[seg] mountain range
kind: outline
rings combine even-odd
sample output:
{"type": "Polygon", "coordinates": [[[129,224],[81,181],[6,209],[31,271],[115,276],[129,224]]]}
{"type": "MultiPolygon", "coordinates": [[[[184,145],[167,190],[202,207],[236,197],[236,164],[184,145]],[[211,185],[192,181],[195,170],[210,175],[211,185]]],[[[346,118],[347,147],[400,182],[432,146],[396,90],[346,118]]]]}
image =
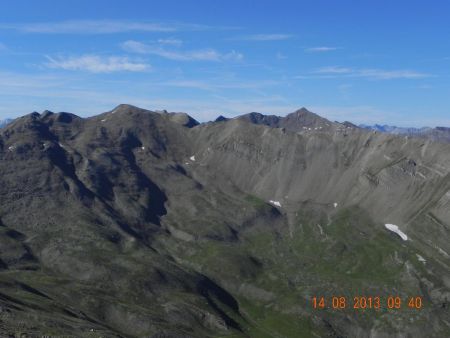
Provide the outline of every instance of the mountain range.
{"type": "Polygon", "coordinates": [[[4,127],[5,126],[13,120],[11,119],[2,119],[4,120],[0,120],[0,128],[4,127]]]}
{"type": "Polygon", "coordinates": [[[400,127],[385,125],[380,125],[376,124],[371,126],[362,124],[358,126],[365,129],[366,129],[398,135],[406,135],[411,136],[428,138],[436,141],[445,142],[450,142],[450,127],[438,127],[432,128],[428,127],[416,128],[408,128],[400,127]]]}
{"type": "Polygon", "coordinates": [[[0,331],[2,335],[104,337],[417,337],[427,331],[427,337],[450,337],[450,144],[436,139],[398,135],[358,127],[350,123],[331,122],[303,108],[284,117],[252,113],[229,119],[222,117],[213,122],[199,123],[187,114],[151,111],[128,105],[120,105],[113,110],[86,119],[70,113],[32,113],[14,120],[0,130],[0,331]],[[315,297],[345,297],[349,303],[344,309],[314,308],[311,301],[315,297]],[[358,296],[379,296],[385,304],[378,309],[353,309],[353,299],[358,296]],[[390,310],[386,305],[388,296],[401,297],[403,308],[390,310]],[[420,310],[407,307],[409,298],[422,297],[423,305],[420,310]]]}

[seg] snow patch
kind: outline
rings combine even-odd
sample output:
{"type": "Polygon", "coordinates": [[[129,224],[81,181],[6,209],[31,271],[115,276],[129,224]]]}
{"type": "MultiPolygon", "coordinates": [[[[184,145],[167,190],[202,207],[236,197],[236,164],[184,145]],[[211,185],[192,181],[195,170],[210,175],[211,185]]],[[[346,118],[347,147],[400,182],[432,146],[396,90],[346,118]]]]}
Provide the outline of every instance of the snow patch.
{"type": "Polygon", "coordinates": [[[418,254],[416,254],[417,257],[419,261],[425,264],[426,262],[425,258],[418,254]]]}
{"type": "Polygon", "coordinates": [[[102,119],[101,122],[105,122],[106,120],[107,119],[102,119]]]}
{"type": "Polygon", "coordinates": [[[195,161],[195,156],[194,155],[190,157],[191,162],[192,161],[195,161]]]}
{"type": "Polygon", "coordinates": [[[276,206],[281,207],[281,203],[278,201],[271,200],[268,202],[276,206]]]}
{"type": "Polygon", "coordinates": [[[15,148],[15,146],[12,146],[8,147],[9,152],[10,151],[13,151],[15,148]]]}
{"type": "Polygon", "coordinates": [[[338,204],[339,203],[334,202],[336,203],[333,203],[334,208],[337,208],[338,204]]]}
{"type": "Polygon", "coordinates": [[[145,147],[143,146],[142,145],[141,150],[145,150],[145,147]]]}
{"type": "Polygon", "coordinates": [[[406,241],[408,238],[406,234],[400,230],[398,226],[393,224],[385,224],[385,227],[389,230],[399,235],[402,239],[402,240],[406,241]]]}
{"type": "Polygon", "coordinates": [[[324,235],[324,233],[323,229],[320,224],[317,224],[318,227],[321,235],[324,235]]]}
{"type": "Polygon", "coordinates": [[[424,179],[426,179],[426,176],[420,172],[418,171],[417,170],[417,174],[423,178],[424,179]]]}
{"type": "Polygon", "coordinates": [[[437,247],[438,251],[444,256],[447,258],[449,258],[450,256],[448,253],[439,247],[437,247]]]}

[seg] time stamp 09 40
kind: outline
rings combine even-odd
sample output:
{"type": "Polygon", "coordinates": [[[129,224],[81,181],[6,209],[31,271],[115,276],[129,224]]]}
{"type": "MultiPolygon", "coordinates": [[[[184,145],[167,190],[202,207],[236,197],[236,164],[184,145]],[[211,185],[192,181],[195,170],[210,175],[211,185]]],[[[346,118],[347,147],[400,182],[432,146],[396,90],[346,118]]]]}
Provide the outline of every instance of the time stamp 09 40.
{"type": "Polygon", "coordinates": [[[389,296],[385,297],[377,296],[357,296],[353,297],[339,296],[333,296],[329,297],[323,296],[315,296],[311,298],[310,303],[313,309],[318,310],[328,309],[339,310],[352,309],[356,310],[383,309],[388,309],[397,310],[405,308],[419,310],[423,307],[423,299],[419,296],[402,297],[398,296],[389,296]]]}

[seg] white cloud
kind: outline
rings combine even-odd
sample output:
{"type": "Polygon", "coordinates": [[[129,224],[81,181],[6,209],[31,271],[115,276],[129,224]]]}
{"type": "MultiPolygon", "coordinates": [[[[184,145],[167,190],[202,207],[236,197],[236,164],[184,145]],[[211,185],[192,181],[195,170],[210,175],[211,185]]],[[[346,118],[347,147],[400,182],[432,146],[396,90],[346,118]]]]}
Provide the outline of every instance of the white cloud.
{"type": "Polygon", "coordinates": [[[254,41],[273,41],[286,40],[291,38],[294,36],[287,34],[255,34],[253,35],[247,35],[233,38],[230,40],[254,41]]]}
{"type": "Polygon", "coordinates": [[[431,76],[428,74],[418,72],[409,70],[392,70],[370,69],[362,69],[357,72],[358,77],[359,76],[380,79],[413,79],[429,77],[431,76]]]}
{"type": "Polygon", "coordinates": [[[226,80],[222,79],[221,81],[189,80],[175,80],[158,83],[161,85],[174,87],[178,87],[200,89],[208,91],[214,91],[222,89],[246,89],[250,90],[273,86],[279,84],[279,82],[270,80],[251,81],[247,81],[235,79],[231,80],[226,80]]]}
{"type": "Polygon", "coordinates": [[[178,46],[182,45],[183,42],[181,40],[173,38],[168,38],[164,39],[159,39],[156,41],[160,44],[169,45],[178,46]]]}
{"type": "Polygon", "coordinates": [[[330,66],[328,67],[323,67],[317,70],[315,73],[326,74],[348,74],[353,72],[354,71],[350,68],[341,67],[335,66],[330,66]]]}
{"type": "Polygon", "coordinates": [[[316,47],[306,48],[305,51],[310,52],[325,52],[334,51],[338,49],[339,48],[335,47],[319,46],[321,47],[316,47]]]}
{"type": "Polygon", "coordinates": [[[171,50],[165,49],[159,46],[151,45],[132,40],[128,40],[121,44],[123,49],[129,52],[144,54],[152,54],[160,56],[167,59],[178,61],[224,61],[228,60],[235,61],[243,60],[243,54],[233,51],[223,54],[213,49],[193,50],[189,51],[171,50]]]}
{"type": "Polygon", "coordinates": [[[13,29],[28,33],[68,34],[106,34],[128,32],[171,32],[185,30],[200,30],[210,28],[207,26],[192,24],[172,24],[149,22],[142,22],[115,20],[71,20],[67,21],[33,23],[13,24],[0,24],[0,29],[13,29]]]}
{"type": "Polygon", "coordinates": [[[144,54],[150,53],[153,49],[148,45],[137,41],[131,40],[129,40],[122,43],[121,46],[123,49],[129,52],[144,54]]]}
{"type": "Polygon", "coordinates": [[[373,79],[383,80],[400,79],[418,79],[422,78],[431,77],[431,75],[429,74],[419,72],[410,70],[389,70],[366,68],[359,69],[333,66],[329,67],[324,67],[317,70],[314,73],[327,76],[336,76],[359,77],[373,79]]]}
{"type": "Polygon", "coordinates": [[[222,55],[222,59],[225,60],[231,60],[238,61],[243,59],[243,54],[235,51],[236,50],[233,50],[230,52],[222,55]]]}
{"type": "Polygon", "coordinates": [[[208,49],[187,51],[172,51],[161,48],[154,48],[156,49],[151,49],[146,53],[157,55],[167,59],[178,61],[219,61],[221,58],[221,54],[216,51],[217,50],[212,49],[208,49]]]}
{"type": "Polygon", "coordinates": [[[95,73],[107,73],[124,71],[137,72],[147,71],[151,69],[150,65],[145,63],[132,61],[125,57],[109,56],[111,57],[103,57],[95,55],[84,55],[79,57],[60,57],[54,58],[47,56],[48,61],[45,65],[50,68],[69,70],[80,70],[95,73]]]}

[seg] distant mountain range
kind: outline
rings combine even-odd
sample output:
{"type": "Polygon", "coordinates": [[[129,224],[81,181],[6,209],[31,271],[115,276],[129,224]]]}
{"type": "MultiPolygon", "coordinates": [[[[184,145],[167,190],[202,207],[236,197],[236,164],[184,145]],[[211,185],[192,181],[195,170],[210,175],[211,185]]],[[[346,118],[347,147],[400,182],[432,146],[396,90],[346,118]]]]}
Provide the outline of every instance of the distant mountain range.
{"type": "Polygon", "coordinates": [[[0,120],[0,128],[2,128],[8,124],[13,120],[11,119],[2,119],[4,120],[0,120]]]}
{"type": "MultiPolygon", "coordinates": [[[[283,117],[275,115],[266,115],[256,112],[249,113],[232,118],[228,118],[221,115],[216,118],[214,122],[224,122],[232,119],[236,119],[260,125],[265,125],[274,128],[281,128],[284,130],[301,132],[299,131],[318,130],[327,131],[336,130],[355,129],[359,128],[369,130],[396,135],[403,135],[419,137],[423,137],[435,141],[446,142],[450,142],[450,127],[434,127],[436,128],[426,127],[417,128],[409,127],[400,127],[383,124],[385,125],[377,124],[372,125],[362,124],[356,125],[348,121],[341,123],[337,121],[332,122],[304,108],[298,110],[283,117]]],[[[155,112],[162,114],[166,114],[176,120],[181,124],[188,127],[193,127],[201,123],[185,113],[170,113],[165,110],[155,112]]],[[[10,118],[0,120],[0,128],[4,127],[14,120],[10,118]]]]}
{"type": "Polygon", "coordinates": [[[431,127],[414,128],[400,127],[385,125],[378,125],[380,124],[370,125],[360,124],[359,127],[365,129],[397,135],[401,135],[416,136],[428,138],[437,141],[450,142],[450,127],[441,127],[429,128],[431,127]]]}

